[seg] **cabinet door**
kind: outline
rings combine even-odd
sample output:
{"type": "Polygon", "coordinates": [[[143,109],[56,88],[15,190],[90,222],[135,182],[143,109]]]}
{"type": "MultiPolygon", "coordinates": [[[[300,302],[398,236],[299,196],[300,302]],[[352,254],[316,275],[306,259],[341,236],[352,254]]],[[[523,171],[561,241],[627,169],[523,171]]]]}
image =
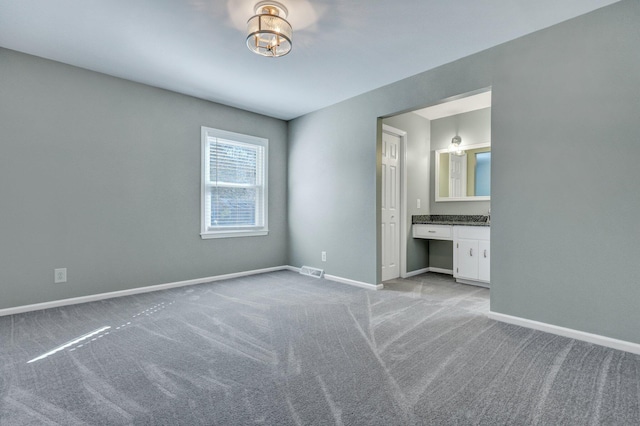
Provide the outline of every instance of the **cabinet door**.
{"type": "Polygon", "coordinates": [[[458,263],[456,272],[458,278],[463,278],[477,280],[478,278],[478,270],[479,264],[478,249],[479,245],[477,240],[471,240],[459,239],[456,245],[458,263]]]}
{"type": "Polygon", "coordinates": [[[489,282],[490,280],[490,241],[479,241],[478,248],[478,261],[479,265],[478,272],[478,280],[489,282]]]}

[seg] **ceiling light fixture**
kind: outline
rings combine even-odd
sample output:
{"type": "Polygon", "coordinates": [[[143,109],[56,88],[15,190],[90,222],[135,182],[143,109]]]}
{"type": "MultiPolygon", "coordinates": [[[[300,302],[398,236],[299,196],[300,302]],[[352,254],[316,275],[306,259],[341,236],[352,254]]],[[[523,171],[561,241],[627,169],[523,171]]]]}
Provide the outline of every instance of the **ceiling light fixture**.
{"type": "Polygon", "coordinates": [[[292,47],[292,27],[286,19],[288,11],[281,3],[273,1],[261,1],[255,5],[255,15],[248,20],[247,25],[247,45],[250,50],[262,56],[275,57],[283,56],[289,53],[292,47]]]}
{"type": "Polygon", "coordinates": [[[464,151],[460,148],[460,145],[462,140],[460,136],[457,135],[452,138],[450,147],[449,148],[449,152],[452,153],[456,155],[463,155],[464,151]]]}

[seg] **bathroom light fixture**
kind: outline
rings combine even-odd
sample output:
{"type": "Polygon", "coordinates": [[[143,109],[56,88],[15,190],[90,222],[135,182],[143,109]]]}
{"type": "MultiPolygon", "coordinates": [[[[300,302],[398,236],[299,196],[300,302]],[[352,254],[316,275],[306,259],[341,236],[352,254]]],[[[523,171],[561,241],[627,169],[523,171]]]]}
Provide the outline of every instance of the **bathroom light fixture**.
{"type": "Polygon", "coordinates": [[[292,45],[292,28],[288,21],[285,20],[288,12],[286,8],[280,3],[273,1],[261,1],[255,5],[255,15],[248,20],[247,25],[247,45],[250,50],[260,55],[270,57],[277,57],[286,55],[291,51],[292,45]]]}
{"type": "Polygon", "coordinates": [[[460,136],[457,135],[452,138],[450,147],[449,148],[449,152],[452,153],[456,155],[463,155],[464,153],[460,146],[462,140],[460,136]]]}

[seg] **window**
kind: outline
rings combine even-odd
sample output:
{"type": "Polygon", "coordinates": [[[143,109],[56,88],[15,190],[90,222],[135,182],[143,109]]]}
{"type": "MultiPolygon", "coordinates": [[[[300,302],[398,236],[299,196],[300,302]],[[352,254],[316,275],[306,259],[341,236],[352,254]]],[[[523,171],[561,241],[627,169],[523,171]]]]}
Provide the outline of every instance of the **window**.
{"type": "Polygon", "coordinates": [[[213,238],[266,235],[268,231],[267,220],[267,165],[268,143],[267,139],[210,128],[202,127],[202,158],[201,235],[202,239],[213,238]]]}

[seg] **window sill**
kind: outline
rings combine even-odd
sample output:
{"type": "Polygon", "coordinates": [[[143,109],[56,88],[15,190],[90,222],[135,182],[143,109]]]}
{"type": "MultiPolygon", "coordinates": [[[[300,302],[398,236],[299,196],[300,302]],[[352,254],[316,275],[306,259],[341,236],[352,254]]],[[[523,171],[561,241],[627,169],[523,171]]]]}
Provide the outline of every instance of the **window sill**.
{"type": "Polygon", "coordinates": [[[268,230],[262,230],[240,231],[218,231],[203,233],[200,234],[202,239],[212,239],[225,238],[244,237],[263,236],[268,235],[268,230]]]}

